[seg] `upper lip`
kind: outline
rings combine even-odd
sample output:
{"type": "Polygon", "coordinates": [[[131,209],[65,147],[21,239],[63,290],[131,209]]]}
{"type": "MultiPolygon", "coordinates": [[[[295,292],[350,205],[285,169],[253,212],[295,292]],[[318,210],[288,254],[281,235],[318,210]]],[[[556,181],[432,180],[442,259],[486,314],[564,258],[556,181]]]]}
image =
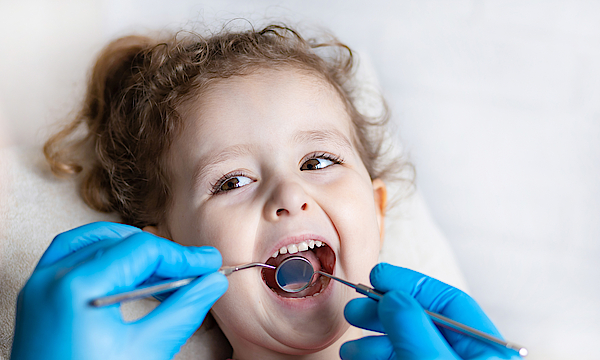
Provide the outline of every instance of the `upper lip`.
{"type": "Polygon", "coordinates": [[[307,233],[303,234],[285,237],[276,242],[273,246],[269,248],[270,250],[266,255],[267,261],[273,254],[284,246],[288,246],[288,245],[301,243],[302,241],[306,241],[311,240],[320,241],[327,245],[333,250],[334,248],[329,240],[322,236],[312,233],[307,233]]]}

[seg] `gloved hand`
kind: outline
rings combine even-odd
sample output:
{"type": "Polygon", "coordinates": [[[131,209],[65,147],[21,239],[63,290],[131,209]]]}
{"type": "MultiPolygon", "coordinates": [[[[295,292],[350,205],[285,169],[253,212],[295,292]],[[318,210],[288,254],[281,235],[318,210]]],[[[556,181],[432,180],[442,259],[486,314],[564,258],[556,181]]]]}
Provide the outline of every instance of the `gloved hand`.
{"type": "Polygon", "coordinates": [[[86,225],[58,235],[44,254],[18,297],[16,323],[11,360],[38,359],[84,359],[88,360],[123,359],[171,359],[200,325],[214,302],[227,290],[228,282],[223,275],[215,272],[221,265],[221,254],[213,247],[185,247],[127,225],[100,222],[86,225]],[[100,308],[91,307],[90,300],[108,294],[130,290],[153,275],[168,278],[181,278],[204,275],[188,285],[177,290],[148,315],[128,324],[122,320],[118,304],[100,308]]]}
{"type": "Polygon", "coordinates": [[[501,347],[487,344],[444,328],[439,329],[434,325],[424,309],[437,313],[500,338],[499,332],[474,300],[463,292],[437,280],[411,270],[382,263],[374,267],[370,275],[371,284],[379,291],[385,294],[379,302],[366,298],[353,299],[345,306],[345,317],[350,324],[361,328],[386,334],[379,336],[369,336],[343,344],[340,350],[340,355],[343,360],[374,359],[515,359],[521,359],[515,351],[501,347]]]}

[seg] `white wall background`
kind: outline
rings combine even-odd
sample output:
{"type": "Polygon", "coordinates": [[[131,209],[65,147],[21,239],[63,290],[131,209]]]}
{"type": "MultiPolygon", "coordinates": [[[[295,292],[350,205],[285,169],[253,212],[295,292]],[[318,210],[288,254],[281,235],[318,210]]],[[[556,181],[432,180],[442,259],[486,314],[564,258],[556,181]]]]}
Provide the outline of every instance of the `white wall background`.
{"type": "Polygon", "coordinates": [[[402,139],[417,168],[417,183],[438,223],[449,239],[471,288],[471,292],[507,338],[530,347],[530,359],[599,359],[596,343],[600,337],[600,144],[600,2],[592,0],[448,1],[263,1],[160,1],[124,0],[62,1],[0,0],[0,146],[40,143],[48,132],[46,125],[64,116],[81,96],[86,71],[99,47],[116,36],[145,29],[189,27],[198,19],[214,25],[234,17],[286,19],[293,23],[326,26],[352,47],[370,54],[402,139]]]}

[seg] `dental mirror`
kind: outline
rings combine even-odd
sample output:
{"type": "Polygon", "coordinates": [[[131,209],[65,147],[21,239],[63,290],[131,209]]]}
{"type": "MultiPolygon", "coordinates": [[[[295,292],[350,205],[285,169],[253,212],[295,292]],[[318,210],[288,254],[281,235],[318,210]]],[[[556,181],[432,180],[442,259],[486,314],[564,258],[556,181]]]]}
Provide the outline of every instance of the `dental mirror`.
{"type": "Polygon", "coordinates": [[[315,274],[319,274],[342,283],[355,289],[356,291],[373,299],[379,301],[383,295],[370,287],[360,284],[357,285],[327,273],[320,271],[315,271],[311,263],[307,258],[300,256],[293,256],[286,259],[275,268],[275,279],[279,288],[288,293],[297,293],[311,286],[314,282],[313,278],[315,274]]]}
{"type": "Polygon", "coordinates": [[[279,288],[289,293],[297,293],[311,286],[314,282],[313,278],[315,274],[319,274],[342,283],[355,289],[361,293],[373,299],[378,301],[383,295],[373,289],[361,284],[356,285],[327,273],[320,271],[315,271],[310,261],[306,258],[302,256],[293,256],[286,259],[275,268],[275,279],[279,288]]]}
{"type": "Polygon", "coordinates": [[[313,266],[308,259],[300,256],[294,256],[286,259],[276,268],[275,277],[277,285],[283,290],[290,293],[297,293],[309,287],[312,283],[312,279],[315,273],[313,266]]]}

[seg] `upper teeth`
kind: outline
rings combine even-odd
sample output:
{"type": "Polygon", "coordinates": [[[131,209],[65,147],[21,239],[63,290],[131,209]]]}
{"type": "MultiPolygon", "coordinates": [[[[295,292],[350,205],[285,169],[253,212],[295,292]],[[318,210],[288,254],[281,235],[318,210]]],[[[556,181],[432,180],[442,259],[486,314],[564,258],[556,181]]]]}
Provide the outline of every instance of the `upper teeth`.
{"type": "Polygon", "coordinates": [[[282,247],[271,256],[276,257],[280,254],[286,254],[288,253],[293,254],[304,251],[308,250],[309,248],[312,249],[316,246],[316,247],[320,247],[324,244],[320,241],[316,240],[310,240],[306,241],[303,241],[297,244],[292,244],[282,247]]]}

